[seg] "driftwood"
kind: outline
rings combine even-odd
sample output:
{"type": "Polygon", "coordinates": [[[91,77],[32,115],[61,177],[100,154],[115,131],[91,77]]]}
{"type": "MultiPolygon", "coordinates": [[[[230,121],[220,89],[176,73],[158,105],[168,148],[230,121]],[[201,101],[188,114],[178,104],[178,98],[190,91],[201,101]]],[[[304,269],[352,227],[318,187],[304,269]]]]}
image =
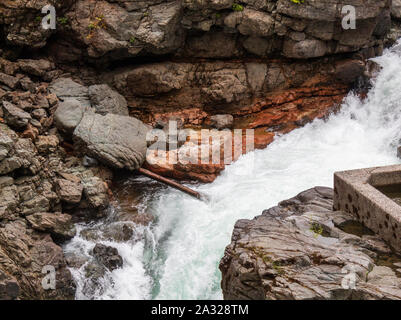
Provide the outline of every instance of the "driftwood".
{"type": "Polygon", "coordinates": [[[137,171],[142,174],[150,178],[166,184],[172,187],[190,195],[198,199],[202,199],[202,198],[201,194],[193,190],[174,181],[154,173],[148,170],[141,168],[140,167],[137,171]]]}

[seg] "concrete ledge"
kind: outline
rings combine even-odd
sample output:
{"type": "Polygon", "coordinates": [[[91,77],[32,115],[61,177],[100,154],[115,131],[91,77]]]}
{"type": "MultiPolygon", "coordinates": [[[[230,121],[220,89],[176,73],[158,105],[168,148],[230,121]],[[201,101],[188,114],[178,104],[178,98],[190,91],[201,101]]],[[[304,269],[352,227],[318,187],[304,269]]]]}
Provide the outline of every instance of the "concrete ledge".
{"type": "Polygon", "coordinates": [[[379,167],[338,172],[334,173],[334,209],[348,212],[353,214],[362,223],[380,236],[397,252],[401,254],[401,207],[391,199],[377,189],[379,187],[397,184],[401,184],[401,165],[392,165],[394,166],[379,167]]]}

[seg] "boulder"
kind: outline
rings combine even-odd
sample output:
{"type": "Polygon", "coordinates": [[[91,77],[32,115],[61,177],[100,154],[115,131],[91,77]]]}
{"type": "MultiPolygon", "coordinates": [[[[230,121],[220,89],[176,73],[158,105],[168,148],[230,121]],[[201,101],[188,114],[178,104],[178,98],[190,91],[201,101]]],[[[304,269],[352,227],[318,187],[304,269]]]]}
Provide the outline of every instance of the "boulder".
{"type": "Polygon", "coordinates": [[[51,83],[49,87],[49,91],[57,96],[60,100],[65,101],[72,99],[79,101],[81,106],[85,108],[89,108],[90,106],[89,95],[88,88],[76,82],[69,78],[59,78],[51,83]]]}
{"type": "Polygon", "coordinates": [[[82,184],[71,181],[64,179],[57,179],[56,184],[56,191],[61,200],[62,200],[68,203],[75,204],[79,203],[81,200],[83,188],[82,184]]]}
{"type": "Polygon", "coordinates": [[[89,96],[91,101],[92,107],[96,113],[103,115],[110,113],[115,114],[126,116],[129,114],[128,110],[127,103],[124,97],[114,90],[110,88],[106,83],[101,85],[94,85],[89,87],[89,96]]]}
{"type": "Polygon", "coordinates": [[[72,217],[68,214],[54,213],[34,213],[26,218],[31,225],[33,229],[43,232],[48,232],[52,234],[56,239],[61,240],[65,240],[73,238],[75,235],[75,229],[73,224],[71,221],[72,217]]]}
{"type": "Polygon", "coordinates": [[[71,135],[80,122],[85,112],[89,110],[89,107],[83,105],[79,100],[73,99],[69,99],[65,101],[60,102],[54,115],[55,124],[59,130],[63,132],[71,135]]]}
{"type": "Polygon", "coordinates": [[[387,265],[395,270],[397,266],[392,264],[401,261],[378,236],[355,220],[351,214],[339,211],[333,211],[333,190],[329,188],[316,187],[301,193],[292,199],[283,201],[277,206],[265,211],[253,220],[239,220],[235,225],[231,243],[226,249],[220,264],[224,299],[299,300],[334,300],[401,299],[401,280],[390,268],[381,266],[380,261],[384,260],[393,261],[387,265]]]}
{"type": "Polygon", "coordinates": [[[92,252],[96,259],[109,270],[112,271],[119,268],[122,268],[123,264],[123,260],[121,256],[119,254],[117,249],[113,247],[104,245],[102,244],[96,244],[92,252]]]}
{"type": "Polygon", "coordinates": [[[335,68],[335,73],[336,77],[344,83],[352,84],[353,83],[361,76],[364,74],[365,69],[365,65],[363,61],[357,60],[353,60],[349,59],[347,60],[343,60],[336,63],[335,68]]]}
{"type": "Polygon", "coordinates": [[[8,125],[14,128],[18,129],[25,128],[28,124],[31,119],[32,119],[29,113],[28,113],[17,107],[13,104],[9,102],[5,101],[3,101],[3,107],[4,117],[8,125]]]}
{"type": "Polygon", "coordinates": [[[146,135],[148,128],[139,120],[132,117],[110,114],[103,116],[98,114],[86,113],[73,133],[74,140],[85,154],[91,157],[93,157],[106,164],[116,168],[135,170],[141,167],[145,159],[147,150],[146,135]]]}
{"type": "Polygon", "coordinates": [[[215,115],[210,117],[211,125],[212,127],[220,130],[223,129],[228,128],[232,128],[234,120],[233,116],[228,114],[222,114],[218,115],[215,115]]]}
{"type": "Polygon", "coordinates": [[[96,227],[83,230],[80,232],[80,236],[89,241],[95,242],[100,241],[127,242],[133,238],[134,232],[132,223],[128,222],[117,222],[101,226],[102,227],[96,226],[96,227]]]}

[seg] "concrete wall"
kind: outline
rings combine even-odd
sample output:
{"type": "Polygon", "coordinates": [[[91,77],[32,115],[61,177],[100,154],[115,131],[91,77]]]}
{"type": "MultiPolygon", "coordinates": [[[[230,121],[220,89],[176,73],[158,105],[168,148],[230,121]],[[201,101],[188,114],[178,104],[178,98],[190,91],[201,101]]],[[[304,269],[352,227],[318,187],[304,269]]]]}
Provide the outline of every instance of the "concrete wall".
{"type": "Polygon", "coordinates": [[[358,220],[385,240],[396,252],[401,253],[401,207],[392,200],[375,188],[375,186],[383,186],[401,183],[401,165],[388,166],[339,172],[334,174],[334,209],[349,212],[356,216],[358,220]]]}

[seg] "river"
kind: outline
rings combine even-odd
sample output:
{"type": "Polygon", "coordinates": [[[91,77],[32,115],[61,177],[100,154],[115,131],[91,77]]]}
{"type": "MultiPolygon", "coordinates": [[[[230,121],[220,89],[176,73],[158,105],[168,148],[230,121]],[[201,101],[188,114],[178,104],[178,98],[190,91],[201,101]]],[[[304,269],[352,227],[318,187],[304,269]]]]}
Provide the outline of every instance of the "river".
{"type": "MultiPolygon", "coordinates": [[[[396,155],[401,135],[401,45],[395,45],[392,49],[386,50],[383,56],[374,59],[382,68],[366,98],[361,100],[351,92],[345,99],[339,112],[324,120],[317,120],[288,134],[276,138],[274,142],[266,148],[241,157],[237,162],[230,166],[211,184],[190,186],[208,196],[209,201],[202,202],[169,188],[156,186],[145,178],[131,177],[125,178],[123,184],[126,191],[138,188],[139,192],[132,204],[133,209],[153,215],[155,220],[148,226],[136,226],[133,239],[122,243],[106,241],[99,241],[117,248],[124,261],[123,267],[105,275],[98,283],[96,290],[85,290],[86,282],[84,267],[71,270],[78,285],[76,299],[222,299],[220,286],[221,274],[218,268],[225,246],[229,244],[234,224],[238,219],[250,219],[282,200],[292,197],[304,190],[316,185],[333,187],[333,175],[335,171],[400,163],[396,155]],[[145,183],[153,186],[148,188],[141,188],[145,183]]],[[[79,234],[64,247],[65,252],[78,251],[86,256],[96,243],[84,239],[79,234]]],[[[111,216],[123,208],[116,203],[108,210],[111,216]]],[[[95,225],[77,225],[80,231],[95,225]]],[[[109,219],[103,219],[96,224],[114,223],[109,219]]]]}

